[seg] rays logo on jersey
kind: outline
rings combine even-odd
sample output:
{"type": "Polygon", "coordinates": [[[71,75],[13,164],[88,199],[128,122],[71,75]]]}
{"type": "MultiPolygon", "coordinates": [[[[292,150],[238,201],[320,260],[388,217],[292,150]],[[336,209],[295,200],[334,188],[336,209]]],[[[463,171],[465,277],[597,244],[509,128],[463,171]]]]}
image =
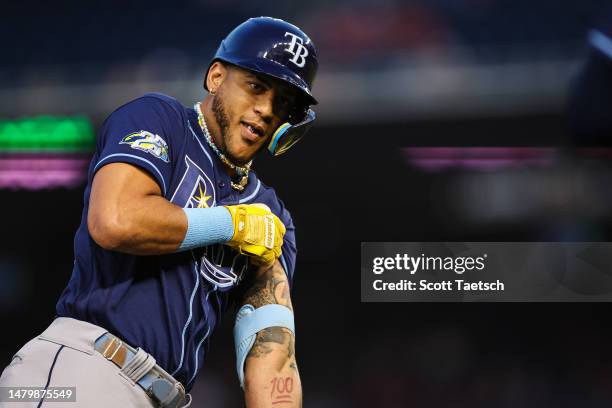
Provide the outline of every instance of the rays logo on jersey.
{"type": "Polygon", "coordinates": [[[202,277],[215,286],[218,290],[223,291],[229,290],[240,282],[249,265],[248,257],[242,255],[221,244],[207,246],[204,248],[204,252],[200,259],[199,267],[199,271],[202,277]]]}
{"type": "MultiPolygon", "coordinates": [[[[206,281],[215,286],[217,290],[228,291],[238,284],[249,265],[248,257],[244,256],[224,245],[218,244],[192,251],[199,261],[198,266],[200,274],[206,281]]],[[[208,208],[216,205],[216,194],[212,179],[186,154],[184,158],[186,168],[178,185],[170,200],[173,204],[186,208],[208,208]]]]}
{"type": "Polygon", "coordinates": [[[175,204],[185,208],[208,208],[216,205],[216,196],[214,187],[212,182],[208,175],[186,154],[185,159],[186,169],[181,180],[174,193],[170,201],[175,204]]]}
{"type": "Polygon", "coordinates": [[[168,146],[165,140],[158,135],[152,133],[144,130],[132,133],[124,137],[119,144],[128,144],[131,148],[143,151],[156,157],[167,163],[170,161],[168,151],[168,146]]]}
{"type": "Polygon", "coordinates": [[[192,193],[188,207],[189,208],[209,208],[209,201],[212,196],[207,194],[207,190],[205,181],[203,179],[199,178],[197,182],[197,186],[195,188],[194,193],[192,193]]]}

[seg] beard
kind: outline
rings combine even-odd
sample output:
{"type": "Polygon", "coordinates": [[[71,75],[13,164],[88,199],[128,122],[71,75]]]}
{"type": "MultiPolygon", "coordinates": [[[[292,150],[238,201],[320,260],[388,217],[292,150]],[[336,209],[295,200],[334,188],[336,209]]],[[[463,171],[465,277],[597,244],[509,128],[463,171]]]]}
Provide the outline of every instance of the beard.
{"type": "Polygon", "coordinates": [[[212,102],[212,110],[216,121],[220,129],[221,135],[221,142],[222,146],[217,146],[222,153],[233,163],[240,166],[244,165],[249,162],[241,160],[233,156],[228,150],[228,142],[230,138],[229,131],[229,119],[222,101],[222,94],[219,89],[212,102]]]}

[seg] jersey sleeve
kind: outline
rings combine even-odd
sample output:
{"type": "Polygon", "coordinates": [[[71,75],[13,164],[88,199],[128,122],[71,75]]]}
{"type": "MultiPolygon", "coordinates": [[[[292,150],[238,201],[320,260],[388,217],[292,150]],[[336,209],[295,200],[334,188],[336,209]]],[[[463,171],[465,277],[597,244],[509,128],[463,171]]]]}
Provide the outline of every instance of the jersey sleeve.
{"type": "Polygon", "coordinates": [[[171,180],[172,165],[172,135],[181,134],[180,130],[175,128],[182,123],[178,112],[167,103],[160,99],[150,96],[145,96],[124,105],[112,113],[103,124],[98,141],[98,159],[94,169],[94,173],[105,165],[116,162],[129,163],[145,170],[157,181],[164,196],[165,196],[171,180]]]}

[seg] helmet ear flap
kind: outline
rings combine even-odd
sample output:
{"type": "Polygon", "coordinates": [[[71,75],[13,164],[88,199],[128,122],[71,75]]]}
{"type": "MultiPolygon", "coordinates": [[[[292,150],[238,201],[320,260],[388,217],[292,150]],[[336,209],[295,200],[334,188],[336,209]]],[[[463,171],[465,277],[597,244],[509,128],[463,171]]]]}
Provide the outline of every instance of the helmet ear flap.
{"type": "Polygon", "coordinates": [[[304,96],[300,94],[297,98],[289,114],[289,119],[288,121],[292,124],[296,124],[306,119],[310,106],[309,102],[304,96]]]}
{"type": "Polygon", "coordinates": [[[281,125],[272,136],[267,150],[274,156],[278,156],[286,152],[304,136],[312,125],[317,116],[312,109],[307,109],[306,113],[300,121],[292,123],[287,122],[281,125]]]}
{"type": "Polygon", "coordinates": [[[308,106],[301,105],[297,105],[296,107],[289,112],[288,118],[288,122],[291,124],[295,124],[301,122],[306,116],[308,110],[308,106]]]}

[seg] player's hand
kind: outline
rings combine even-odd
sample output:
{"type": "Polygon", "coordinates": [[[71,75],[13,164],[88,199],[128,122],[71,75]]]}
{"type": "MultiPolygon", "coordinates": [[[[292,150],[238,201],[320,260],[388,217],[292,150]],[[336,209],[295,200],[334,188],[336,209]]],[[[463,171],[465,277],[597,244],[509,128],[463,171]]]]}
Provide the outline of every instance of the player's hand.
{"type": "Polygon", "coordinates": [[[284,225],[278,217],[271,212],[269,208],[264,204],[242,204],[244,205],[226,206],[232,216],[234,227],[234,235],[227,245],[237,250],[242,254],[249,256],[254,264],[259,265],[271,265],[281,254],[281,247],[283,243],[283,238],[286,230],[284,225]]]}

